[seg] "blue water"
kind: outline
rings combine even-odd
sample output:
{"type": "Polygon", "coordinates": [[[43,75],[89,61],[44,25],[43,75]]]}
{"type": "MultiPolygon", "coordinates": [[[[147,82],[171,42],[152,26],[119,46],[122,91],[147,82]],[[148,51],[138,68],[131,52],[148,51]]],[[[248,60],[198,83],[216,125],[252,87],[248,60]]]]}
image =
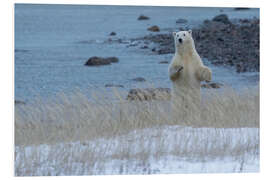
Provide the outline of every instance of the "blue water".
{"type": "MultiPolygon", "coordinates": [[[[143,50],[134,47],[128,48],[126,44],[120,43],[107,43],[108,38],[110,38],[109,34],[113,31],[117,33],[116,38],[128,39],[140,37],[151,33],[146,29],[152,25],[158,25],[161,29],[161,33],[167,32],[171,28],[176,30],[181,26],[193,27],[201,24],[204,19],[211,19],[218,14],[225,13],[231,18],[246,18],[259,17],[259,9],[253,9],[245,11],[235,11],[230,8],[209,8],[163,7],[121,6],[99,6],[77,5],[45,5],[15,4],[15,99],[30,101],[37,96],[44,98],[51,97],[60,92],[69,92],[77,88],[87,93],[89,89],[104,88],[105,84],[111,83],[124,85],[125,90],[135,87],[144,87],[149,85],[149,82],[161,87],[170,87],[170,82],[168,78],[167,71],[168,64],[159,64],[158,62],[162,60],[170,60],[173,55],[156,55],[147,50],[143,50]],[[84,64],[90,56],[115,56],[119,58],[120,62],[108,66],[92,67],[86,67],[84,64]],[[174,22],[180,18],[185,18],[189,22],[185,25],[179,25],[174,22]],[[140,14],[148,15],[151,20],[143,21],[136,20],[140,14]],[[132,79],[138,77],[142,77],[146,79],[146,83],[132,81],[132,79]],[[80,43],[85,41],[88,43],[80,43]]],[[[256,84],[258,81],[250,81],[250,76],[257,76],[258,73],[248,73],[240,75],[236,73],[232,69],[217,67],[210,65],[213,70],[213,80],[239,87],[256,84]]]]}

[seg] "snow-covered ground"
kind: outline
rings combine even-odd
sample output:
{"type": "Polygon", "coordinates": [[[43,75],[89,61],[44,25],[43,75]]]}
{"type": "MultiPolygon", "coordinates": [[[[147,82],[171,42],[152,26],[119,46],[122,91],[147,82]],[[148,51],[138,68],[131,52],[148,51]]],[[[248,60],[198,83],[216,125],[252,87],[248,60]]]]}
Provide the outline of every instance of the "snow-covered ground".
{"type": "Polygon", "coordinates": [[[54,144],[48,145],[44,144],[35,146],[15,146],[15,176],[22,176],[59,175],[89,175],[122,174],[141,174],[194,173],[221,173],[244,172],[259,172],[259,128],[197,128],[174,126],[163,126],[153,128],[134,131],[128,134],[112,138],[103,138],[92,141],[63,143],[54,144]]]}

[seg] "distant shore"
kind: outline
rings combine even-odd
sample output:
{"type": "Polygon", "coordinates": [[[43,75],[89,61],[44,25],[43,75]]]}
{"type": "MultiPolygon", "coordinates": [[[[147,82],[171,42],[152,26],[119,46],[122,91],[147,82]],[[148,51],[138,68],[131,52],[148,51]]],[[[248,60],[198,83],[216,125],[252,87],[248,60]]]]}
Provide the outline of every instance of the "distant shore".
{"type": "MultiPolygon", "coordinates": [[[[259,67],[260,63],[259,56],[259,27],[260,21],[258,18],[248,19],[238,19],[235,21],[229,20],[226,14],[222,14],[215,17],[211,20],[206,20],[198,27],[192,29],[194,39],[196,48],[199,54],[203,58],[207,58],[212,64],[217,65],[231,66],[235,67],[236,71],[240,73],[243,72],[259,72],[259,67]]],[[[173,38],[171,32],[166,33],[158,34],[151,34],[132,40],[135,41],[142,40],[145,44],[149,44],[153,43],[155,47],[145,47],[153,52],[159,54],[169,54],[174,53],[174,44],[173,38]]],[[[179,30],[188,30],[180,28],[179,30]]]]}

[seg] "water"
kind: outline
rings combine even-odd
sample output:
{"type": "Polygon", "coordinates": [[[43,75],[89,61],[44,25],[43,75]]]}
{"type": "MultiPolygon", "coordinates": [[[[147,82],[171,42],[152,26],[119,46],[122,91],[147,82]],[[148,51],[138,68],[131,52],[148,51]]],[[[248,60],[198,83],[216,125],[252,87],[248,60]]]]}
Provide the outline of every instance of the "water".
{"type": "MultiPolygon", "coordinates": [[[[104,88],[105,84],[119,84],[124,85],[125,90],[136,87],[146,87],[149,83],[135,82],[130,79],[138,77],[142,77],[159,87],[170,87],[170,82],[168,78],[167,71],[168,64],[159,64],[158,62],[162,60],[170,60],[173,55],[157,55],[153,54],[147,50],[143,50],[136,48],[127,48],[126,44],[114,43],[103,43],[109,39],[109,34],[113,31],[117,33],[116,37],[119,38],[127,39],[140,37],[150,33],[147,28],[152,25],[158,25],[161,29],[160,33],[167,32],[168,29],[173,28],[178,29],[180,26],[174,22],[179,18],[184,18],[188,20],[188,24],[185,26],[192,27],[201,24],[203,20],[212,18],[221,13],[225,13],[231,18],[246,18],[259,17],[259,9],[253,9],[246,11],[235,11],[230,8],[205,8],[161,7],[121,6],[100,6],[72,5],[45,5],[15,4],[15,99],[30,101],[37,96],[44,98],[51,97],[60,92],[69,92],[77,88],[87,93],[89,89],[98,88],[104,88]],[[86,67],[84,64],[90,56],[115,56],[119,58],[120,62],[112,65],[97,67],[86,67]],[[143,21],[136,20],[140,14],[148,15],[151,20],[143,21]],[[89,43],[79,43],[86,40],[89,43]]],[[[259,73],[248,73],[240,75],[236,73],[232,69],[217,67],[210,65],[213,70],[213,77],[214,81],[222,82],[237,87],[242,87],[256,84],[258,81],[251,81],[248,77],[252,76],[257,77],[259,73]]]]}

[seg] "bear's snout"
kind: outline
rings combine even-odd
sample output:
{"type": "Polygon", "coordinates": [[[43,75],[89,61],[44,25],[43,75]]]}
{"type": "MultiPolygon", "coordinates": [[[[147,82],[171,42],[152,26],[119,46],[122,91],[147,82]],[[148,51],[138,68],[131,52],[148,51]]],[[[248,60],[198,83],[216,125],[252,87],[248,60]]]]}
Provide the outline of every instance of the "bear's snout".
{"type": "Polygon", "coordinates": [[[180,38],[178,39],[179,43],[182,43],[183,40],[180,38]]]}

